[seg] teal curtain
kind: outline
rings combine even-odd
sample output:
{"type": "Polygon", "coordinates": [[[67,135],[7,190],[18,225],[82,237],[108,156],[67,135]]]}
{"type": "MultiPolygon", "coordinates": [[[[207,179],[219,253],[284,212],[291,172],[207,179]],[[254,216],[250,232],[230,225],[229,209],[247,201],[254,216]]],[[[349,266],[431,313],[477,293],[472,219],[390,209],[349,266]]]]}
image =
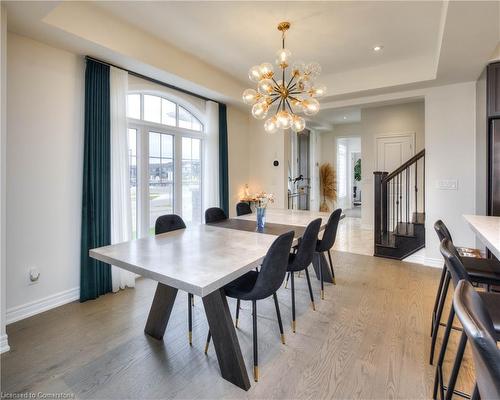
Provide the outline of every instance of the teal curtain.
{"type": "Polygon", "coordinates": [[[87,59],[85,78],[85,97],[84,148],[81,238],[81,262],[80,301],[84,301],[97,298],[98,296],[112,291],[111,266],[88,257],[89,249],[109,245],[111,241],[110,227],[111,223],[110,204],[111,200],[110,187],[110,68],[106,65],[87,59]]]}
{"type": "Polygon", "coordinates": [[[227,112],[225,104],[219,103],[219,187],[220,207],[225,211],[226,215],[229,215],[229,188],[228,165],[228,143],[227,120],[227,112]]]}

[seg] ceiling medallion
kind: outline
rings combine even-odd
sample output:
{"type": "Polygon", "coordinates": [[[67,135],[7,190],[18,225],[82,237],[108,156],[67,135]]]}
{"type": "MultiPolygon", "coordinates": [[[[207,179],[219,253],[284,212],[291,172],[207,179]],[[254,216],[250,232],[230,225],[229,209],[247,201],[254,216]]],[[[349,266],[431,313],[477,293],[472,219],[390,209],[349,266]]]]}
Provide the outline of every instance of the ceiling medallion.
{"type": "Polygon", "coordinates": [[[321,67],[316,61],[306,65],[302,62],[296,62],[291,65],[289,73],[287,77],[287,69],[290,63],[291,52],[285,48],[285,33],[290,27],[290,23],[285,21],[278,24],[278,29],[282,34],[282,47],[276,54],[276,64],[281,70],[275,76],[273,64],[267,62],[252,67],[249,71],[249,79],[257,84],[257,90],[247,88],[243,93],[243,101],[247,104],[252,105],[252,115],[257,119],[265,119],[273,105],[277,105],[275,114],[265,121],[264,126],[267,133],[274,133],[281,129],[291,129],[296,132],[302,131],[305,127],[305,119],[297,113],[301,113],[310,116],[317,114],[320,108],[320,104],[316,98],[323,96],[326,91],[326,86],[314,86],[314,82],[321,72],[321,67]]]}

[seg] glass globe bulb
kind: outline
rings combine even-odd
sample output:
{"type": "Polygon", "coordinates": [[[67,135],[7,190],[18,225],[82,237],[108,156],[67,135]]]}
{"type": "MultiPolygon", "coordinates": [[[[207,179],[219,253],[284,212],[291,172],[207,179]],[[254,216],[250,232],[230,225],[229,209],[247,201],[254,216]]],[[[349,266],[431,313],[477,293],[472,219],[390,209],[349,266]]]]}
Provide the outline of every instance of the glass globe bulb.
{"type": "Polygon", "coordinates": [[[297,61],[293,63],[291,68],[292,70],[292,75],[299,76],[304,74],[305,70],[306,67],[304,62],[300,61],[297,61]]]}
{"type": "Polygon", "coordinates": [[[316,77],[320,75],[322,70],[320,64],[316,62],[312,62],[308,64],[305,69],[305,73],[308,75],[311,75],[312,77],[316,77]]]}
{"type": "Polygon", "coordinates": [[[270,63],[263,63],[259,66],[260,70],[261,76],[265,78],[269,78],[273,77],[274,73],[274,68],[272,64],[270,63]]]}
{"type": "Polygon", "coordinates": [[[258,84],[258,92],[264,95],[272,94],[274,86],[274,82],[270,79],[262,79],[258,84]]]}
{"type": "Polygon", "coordinates": [[[311,79],[308,75],[303,75],[305,76],[300,76],[297,82],[298,86],[301,91],[309,91],[312,87],[313,83],[311,79]]]}
{"type": "Polygon", "coordinates": [[[285,129],[289,129],[291,126],[292,122],[292,118],[290,114],[286,111],[281,111],[276,114],[278,128],[285,129]]]}
{"type": "Polygon", "coordinates": [[[309,94],[313,97],[321,97],[325,95],[326,91],[326,86],[320,86],[318,87],[314,87],[310,89],[309,94]]]}
{"type": "Polygon", "coordinates": [[[276,54],[276,64],[280,66],[281,68],[285,68],[288,66],[289,60],[291,56],[291,52],[287,49],[280,49],[276,54]]]}
{"type": "Polygon", "coordinates": [[[260,66],[254,66],[250,68],[248,75],[249,75],[249,79],[254,82],[259,82],[262,78],[261,69],[260,71],[260,66]]]}
{"type": "Polygon", "coordinates": [[[290,99],[290,104],[294,113],[302,112],[303,111],[302,102],[303,101],[302,97],[298,96],[293,96],[295,97],[290,99]]]}
{"type": "Polygon", "coordinates": [[[291,129],[295,132],[301,132],[305,127],[305,122],[304,118],[296,115],[295,114],[292,118],[292,122],[291,129]]]}
{"type": "Polygon", "coordinates": [[[268,133],[275,133],[277,132],[279,128],[277,122],[277,118],[278,117],[274,116],[265,121],[264,126],[265,131],[268,133]]]}
{"type": "Polygon", "coordinates": [[[266,101],[262,102],[262,101],[253,105],[252,110],[252,115],[257,119],[264,119],[267,115],[268,109],[269,107],[266,101]]]}
{"type": "Polygon", "coordinates": [[[252,89],[247,89],[243,92],[242,97],[245,104],[252,105],[256,103],[260,98],[261,96],[256,90],[252,89]]]}
{"type": "Polygon", "coordinates": [[[314,98],[310,98],[303,101],[302,104],[304,112],[305,115],[310,116],[317,114],[319,112],[320,106],[319,102],[314,98]]]}

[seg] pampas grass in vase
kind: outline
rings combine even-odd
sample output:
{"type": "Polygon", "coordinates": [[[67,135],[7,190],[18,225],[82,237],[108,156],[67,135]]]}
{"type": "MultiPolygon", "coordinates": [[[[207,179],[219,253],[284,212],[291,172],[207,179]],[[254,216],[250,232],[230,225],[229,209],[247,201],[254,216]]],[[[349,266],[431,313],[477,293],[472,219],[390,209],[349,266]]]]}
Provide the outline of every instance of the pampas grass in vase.
{"type": "Polygon", "coordinates": [[[320,181],[320,188],[322,199],[320,206],[320,212],[329,212],[330,208],[327,202],[335,202],[337,198],[336,181],[336,173],[330,163],[323,163],[320,167],[319,173],[320,181]]]}

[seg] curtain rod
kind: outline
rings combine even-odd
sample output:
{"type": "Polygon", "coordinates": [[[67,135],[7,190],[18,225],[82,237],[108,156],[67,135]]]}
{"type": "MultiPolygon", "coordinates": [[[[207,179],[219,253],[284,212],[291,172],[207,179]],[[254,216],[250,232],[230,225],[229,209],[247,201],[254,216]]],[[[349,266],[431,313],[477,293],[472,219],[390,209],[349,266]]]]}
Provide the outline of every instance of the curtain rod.
{"type": "Polygon", "coordinates": [[[127,72],[131,75],[148,81],[186,94],[206,101],[211,101],[215,102],[219,104],[224,104],[216,100],[211,99],[201,95],[178,87],[167,83],[136,72],[101,60],[95,58],[87,55],[85,59],[100,63],[108,66],[117,68],[123,70],[127,72]]]}

